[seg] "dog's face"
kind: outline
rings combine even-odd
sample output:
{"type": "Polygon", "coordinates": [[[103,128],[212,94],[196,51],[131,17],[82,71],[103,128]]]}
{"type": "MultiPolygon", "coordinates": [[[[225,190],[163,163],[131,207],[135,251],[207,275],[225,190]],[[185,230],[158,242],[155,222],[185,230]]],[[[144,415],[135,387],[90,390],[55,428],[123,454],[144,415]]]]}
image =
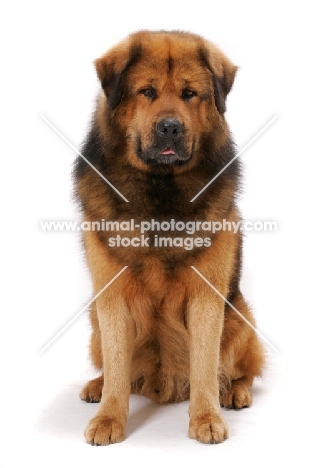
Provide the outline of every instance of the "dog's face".
{"type": "Polygon", "coordinates": [[[221,147],[223,137],[227,138],[227,128],[224,117],[226,97],[232,86],[236,71],[236,67],[213,45],[196,36],[190,34],[170,33],[154,33],[138,32],[96,61],[96,69],[106,96],[105,111],[111,124],[119,128],[118,133],[127,139],[127,156],[132,164],[141,169],[150,171],[157,167],[165,168],[186,166],[191,167],[200,156],[202,139],[213,135],[214,142],[218,133],[221,147]]]}

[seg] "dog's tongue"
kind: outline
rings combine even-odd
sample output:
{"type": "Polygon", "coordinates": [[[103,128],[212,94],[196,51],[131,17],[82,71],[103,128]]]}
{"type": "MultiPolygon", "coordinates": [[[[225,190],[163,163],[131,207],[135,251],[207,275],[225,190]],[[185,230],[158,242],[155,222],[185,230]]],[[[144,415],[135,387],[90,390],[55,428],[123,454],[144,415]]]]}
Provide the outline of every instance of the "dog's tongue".
{"type": "Polygon", "coordinates": [[[162,155],[166,155],[175,154],[174,150],[172,148],[168,147],[164,149],[161,153],[162,155]]]}

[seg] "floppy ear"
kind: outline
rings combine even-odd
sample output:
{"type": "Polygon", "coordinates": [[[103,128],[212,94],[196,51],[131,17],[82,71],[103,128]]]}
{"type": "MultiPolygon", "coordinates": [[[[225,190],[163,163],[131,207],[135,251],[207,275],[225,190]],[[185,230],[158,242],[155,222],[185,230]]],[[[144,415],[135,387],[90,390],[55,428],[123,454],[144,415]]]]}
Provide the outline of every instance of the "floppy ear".
{"type": "Polygon", "coordinates": [[[121,102],[124,93],[125,81],[125,76],[127,71],[135,62],[138,59],[140,51],[138,46],[130,46],[128,41],[124,41],[124,42],[115,47],[94,62],[97,74],[107,98],[108,104],[112,110],[121,102]]]}
{"type": "Polygon", "coordinates": [[[206,47],[200,50],[200,55],[204,64],[212,74],[212,80],[213,80],[215,104],[220,114],[223,114],[226,110],[226,98],[232,87],[238,67],[233,64],[214,44],[206,43],[206,47]]]}

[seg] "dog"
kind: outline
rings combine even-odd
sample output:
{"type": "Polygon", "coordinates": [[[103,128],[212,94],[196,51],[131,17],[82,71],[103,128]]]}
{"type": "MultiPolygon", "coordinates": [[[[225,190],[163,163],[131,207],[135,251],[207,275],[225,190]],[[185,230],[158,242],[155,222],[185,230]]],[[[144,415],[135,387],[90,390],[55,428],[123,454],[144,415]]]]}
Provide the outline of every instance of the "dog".
{"type": "Polygon", "coordinates": [[[74,171],[75,191],[85,223],[101,223],[104,228],[84,230],[83,237],[86,258],[91,274],[95,298],[89,311],[92,328],[90,351],[93,364],[102,374],[86,384],[79,395],[83,401],[100,403],[95,417],[91,419],[85,431],[86,441],[93,445],[106,445],[124,440],[124,431],[128,415],[130,393],[143,395],[158,403],[177,402],[189,399],[189,437],[204,443],[220,443],[228,437],[228,429],[221,413],[221,407],[238,409],[250,406],[252,399],[250,388],[256,376],[261,376],[264,366],[264,351],[255,331],[255,319],[239,288],[241,269],[242,233],[227,229],[215,231],[211,226],[217,222],[239,223],[241,219],[236,203],[241,177],[240,163],[236,158],[224,171],[220,172],[235,156],[235,147],[225,118],[226,98],[232,87],[238,69],[214,44],[195,34],[177,31],[138,31],[128,37],[94,62],[101,89],[88,134],[82,148],[83,158],[77,159],[74,171]],[[189,237],[190,231],[182,226],[196,227],[196,236],[189,237]]]}

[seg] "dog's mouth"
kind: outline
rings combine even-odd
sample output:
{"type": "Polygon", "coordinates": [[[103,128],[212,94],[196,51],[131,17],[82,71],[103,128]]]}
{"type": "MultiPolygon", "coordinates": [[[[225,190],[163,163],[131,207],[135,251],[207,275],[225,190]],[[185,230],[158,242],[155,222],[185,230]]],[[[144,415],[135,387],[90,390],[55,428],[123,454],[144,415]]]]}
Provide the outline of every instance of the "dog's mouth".
{"type": "Polygon", "coordinates": [[[163,155],[167,155],[165,156],[169,155],[172,156],[170,155],[175,155],[175,150],[174,152],[173,148],[169,147],[167,147],[159,154],[163,155]]]}
{"type": "Polygon", "coordinates": [[[167,146],[160,150],[158,148],[154,147],[147,148],[146,150],[142,150],[142,146],[140,141],[138,141],[137,148],[137,154],[142,161],[149,165],[176,165],[180,166],[186,164],[192,156],[192,152],[187,152],[183,146],[179,144],[179,148],[172,146],[167,146]]]}
{"type": "Polygon", "coordinates": [[[171,147],[166,147],[164,150],[159,153],[159,157],[157,158],[156,159],[158,164],[174,164],[178,162],[184,160],[179,157],[179,153],[178,153],[171,147]]]}

